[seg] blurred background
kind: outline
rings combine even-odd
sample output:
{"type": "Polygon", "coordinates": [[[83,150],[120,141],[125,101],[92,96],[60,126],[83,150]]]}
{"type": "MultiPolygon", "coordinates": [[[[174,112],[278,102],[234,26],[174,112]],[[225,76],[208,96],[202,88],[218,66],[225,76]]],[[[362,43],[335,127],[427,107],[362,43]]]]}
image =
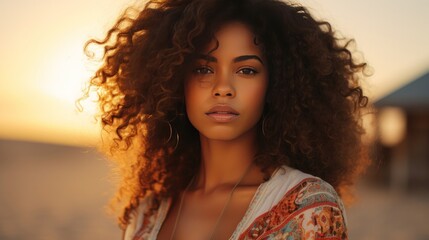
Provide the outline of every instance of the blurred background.
{"type": "MultiPolygon", "coordinates": [[[[91,100],[83,102],[84,112],[77,112],[75,104],[86,81],[97,67],[96,63],[88,61],[83,52],[83,45],[90,38],[101,38],[123,10],[133,2],[129,0],[52,1],[48,0],[0,0],[0,7],[0,193],[0,240],[37,239],[120,239],[120,233],[113,216],[107,215],[105,206],[115,190],[107,160],[94,148],[99,140],[99,126],[93,118],[96,108],[91,100]]],[[[373,75],[365,80],[364,87],[375,108],[363,118],[367,131],[364,140],[370,147],[373,164],[358,184],[356,190],[356,202],[347,209],[350,239],[429,239],[427,216],[429,212],[429,19],[429,2],[425,0],[402,1],[398,0],[359,1],[303,0],[299,1],[320,19],[328,20],[344,36],[355,39],[357,48],[373,69],[373,75]]]]}

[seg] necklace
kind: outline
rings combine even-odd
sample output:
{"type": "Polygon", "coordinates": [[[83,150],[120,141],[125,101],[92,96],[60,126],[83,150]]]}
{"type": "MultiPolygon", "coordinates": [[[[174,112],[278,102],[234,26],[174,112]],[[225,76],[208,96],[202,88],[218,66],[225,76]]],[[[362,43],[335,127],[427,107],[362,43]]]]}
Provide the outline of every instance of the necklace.
{"type": "MultiPolygon", "coordinates": [[[[228,198],[218,218],[210,235],[209,240],[212,240],[216,232],[218,226],[232,198],[232,196],[235,190],[249,171],[252,165],[252,163],[249,165],[244,173],[237,182],[234,186],[229,194],[228,198]]],[[[182,209],[184,197],[186,192],[188,191],[195,178],[195,175],[185,189],[181,197],[178,213],[175,221],[170,239],[171,240],[173,240],[180,217],[182,209]]]]}

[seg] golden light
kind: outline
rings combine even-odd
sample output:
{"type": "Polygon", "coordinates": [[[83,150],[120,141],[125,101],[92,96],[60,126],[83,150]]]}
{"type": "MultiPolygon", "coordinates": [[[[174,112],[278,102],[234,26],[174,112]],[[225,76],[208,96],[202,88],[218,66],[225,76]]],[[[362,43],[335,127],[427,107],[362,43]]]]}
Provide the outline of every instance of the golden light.
{"type": "Polygon", "coordinates": [[[98,140],[99,126],[93,118],[97,111],[96,94],[92,94],[85,100],[80,102],[84,112],[79,112],[75,102],[83,95],[83,89],[97,67],[96,63],[88,61],[83,51],[83,46],[86,40],[82,35],[73,38],[71,37],[57,45],[51,43],[46,48],[46,52],[41,56],[27,55],[27,59],[37,59],[20,75],[15,75],[12,81],[6,82],[6,86],[11,89],[4,108],[2,108],[3,113],[0,119],[0,137],[4,138],[58,143],[76,145],[92,145],[98,140]]]}
{"type": "MultiPolygon", "coordinates": [[[[95,70],[94,68],[90,69],[89,66],[91,66],[83,52],[83,43],[80,44],[76,42],[64,43],[56,48],[53,48],[51,54],[46,57],[44,62],[41,66],[41,70],[44,74],[42,76],[43,83],[39,85],[41,91],[45,94],[70,105],[75,103],[75,101],[81,97],[83,93],[82,91],[87,81],[91,77],[95,70]]],[[[96,113],[96,107],[94,103],[90,101],[83,101],[82,104],[85,111],[92,114],[96,113]]]]}
{"type": "Polygon", "coordinates": [[[404,138],[406,134],[406,115],[404,111],[400,108],[392,107],[387,107],[381,109],[378,116],[380,121],[378,121],[379,125],[380,140],[383,145],[391,147],[396,145],[400,143],[404,138]]]}

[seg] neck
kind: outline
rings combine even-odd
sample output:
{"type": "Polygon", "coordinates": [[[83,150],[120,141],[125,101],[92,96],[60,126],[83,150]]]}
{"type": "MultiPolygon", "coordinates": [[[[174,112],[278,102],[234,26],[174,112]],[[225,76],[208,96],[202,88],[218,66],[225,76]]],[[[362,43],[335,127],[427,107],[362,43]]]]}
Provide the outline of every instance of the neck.
{"type": "Polygon", "coordinates": [[[201,165],[196,180],[196,187],[206,193],[214,191],[217,187],[224,186],[234,186],[246,172],[246,174],[240,184],[259,184],[263,178],[262,173],[258,170],[260,169],[253,164],[254,157],[257,151],[256,132],[254,131],[242,137],[229,141],[215,140],[209,139],[204,136],[200,136],[201,144],[201,165]]]}

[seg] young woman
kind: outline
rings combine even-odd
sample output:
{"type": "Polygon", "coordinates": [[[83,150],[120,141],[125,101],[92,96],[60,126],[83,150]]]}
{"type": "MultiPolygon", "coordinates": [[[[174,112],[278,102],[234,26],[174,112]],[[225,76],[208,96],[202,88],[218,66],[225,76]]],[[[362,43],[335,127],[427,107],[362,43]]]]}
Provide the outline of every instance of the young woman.
{"type": "Polygon", "coordinates": [[[359,82],[366,63],[357,63],[348,47],[350,41],[336,38],[329,23],[315,20],[303,6],[274,0],[161,0],[148,2],[142,10],[125,13],[102,41],[92,40],[88,43],[105,46],[104,63],[91,81],[91,88],[99,92],[103,126],[112,133],[114,156],[118,162],[122,179],[115,204],[120,210],[119,220],[126,240],[149,239],[347,239],[346,218],[342,202],[337,193],[346,194],[345,187],[350,186],[364,163],[360,138],[363,131],[359,123],[361,110],[367,103],[359,82]],[[134,151],[135,157],[120,158],[120,151],[134,151]]]}

